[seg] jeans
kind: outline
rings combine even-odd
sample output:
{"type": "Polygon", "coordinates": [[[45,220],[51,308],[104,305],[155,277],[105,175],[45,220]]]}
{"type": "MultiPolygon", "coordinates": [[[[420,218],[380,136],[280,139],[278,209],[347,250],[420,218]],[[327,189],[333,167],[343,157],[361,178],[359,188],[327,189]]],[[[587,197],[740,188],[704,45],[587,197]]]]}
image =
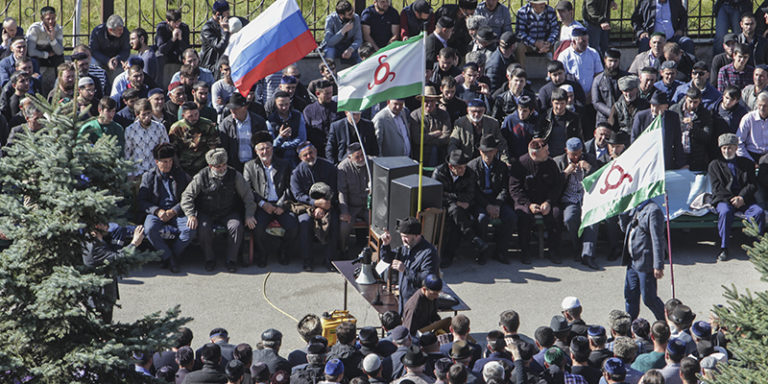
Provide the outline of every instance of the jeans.
{"type": "Polygon", "coordinates": [[[625,301],[625,309],[633,321],[638,317],[640,309],[640,297],[642,296],[643,303],[652,311],[657,320],[664,320],[664,304],[657,294],[657,281],[653,272],[639,272],[628,265],[626,272],[624,291],[625,301]]]}
{"type": "Polygon", "coordinates": [[[265,263],[269,254],[266,245],[266,229],[269,223],[273,220],[277,220],[280,226],[286,231],[282,239],[282,243],[285,248],[285,256],[289,259],[294,256],[296,247],[296,239],[298,232],[298,222],[296,218],[292,213],[285,211],[280,215],[271,215],[259,207],[256,213],[257,224],[254,230],[254,238],[258,252],[258,258],[265,263]]]}
{"type": "Polygon", "coordinates": [[[729,238],[734,218],[735,212],[743,210],[747,219],[753,219],[758,224],[760,232],[762,233],[765,219],[765,215],[763,210],[759,205],[755,204],[737,209],[727,202],[719,202],[716,207],[718,214],[718,233],[721,239],[721,248],[727,248],[729,238]]]}
{"type": "Polygon", "coordinates": [[[602,56],[609,47],[609,35],[610,31],[603,30],[600,25],[594,25],[590,23],[584,22],[584,24],[586,27],[589,38],[589,46],[598,51],[602,56]]]}
{"type": "MultiPolygon", "coordinates": [[[[695,56],[695,48],[693,40],[686,36],[676,36],[676,35],[667,41],[678,43],[681,49],[690,54],[695,56]]],[[[649,50],[649,45],[650,37],[646,38],[638,39],[638,52],[643,52],[649,50]]]]}
{"type": "Polygon", "coordinates": [[[328,60],[333,60],[337,59],[343,60],[350,61],[355,64],[360,62],[361,60],[358,54],[357,50],[353,50],[353,51],[349,59],[342,59],[341,57],[342,53],[350,46],[341,46],[337,47],[325,46],[325,58],[328,60]]]}
{"type": "MultiPolygon", "coordinates": [[[[575,247],[578,247],[579,241],[578,230],[581,223],[581,206],[578,204],[566,204],[563,209],[563,221],[567,237],[575,247]]],[[[581,238],[582,246],[581,257],[593,257],[597,237],[596,224],[584,228],[581,238]]]]}
{"type": "Polygon", "coordinates": [[[740,21],[741,11],[737,8],[732,7],[729,3],[723,3],[719,9],[716,16],[714,41],[713,46],[713,56],[723,52],[723,41],[724,37],[730,29],[734,34],[740,34],[742,31],[739,23],[740,21]]]}
{"type": "Polygon", "coordinates": [[[147,238],[151,245],[157,250],[162,252],[162,261],[169,261],[170,265],[175,265],[177,259],[187,247],[196,234],[196,230],[192,230],[187,227],[187,217],[177,217],[167,222],[163,222],[158,216],[149,213],[144,222],[144,230],[147,238]],[[161,230],[166,226],[171,226],[175,227],[180,231],[177,237],[173,242],[173,248],[169,247],[165,240],[161,236],[161,230]]]}

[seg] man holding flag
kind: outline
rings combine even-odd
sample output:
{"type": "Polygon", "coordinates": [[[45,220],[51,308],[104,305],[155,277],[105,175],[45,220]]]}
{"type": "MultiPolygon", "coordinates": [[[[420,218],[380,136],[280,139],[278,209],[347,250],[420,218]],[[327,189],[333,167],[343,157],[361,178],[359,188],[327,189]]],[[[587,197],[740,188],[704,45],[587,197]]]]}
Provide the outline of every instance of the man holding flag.
{"type": "MultiPolygon", "coordinates": [[[[657,280],[663,278],[664,254],[664,218],[660,207],[650,199],[665,193],[664,131],[662,127],[662,116],[658,115],[625,152],[582,181],[585,191],[580,232],[589,226],[611,217],[619,215],[622,230],[626,233],[625,237],[622,264],[627,266],[624,291],[626,310],[633,319],[638,318],[641,295],[645,305],[652,311],[657,319],[664,319],[664,306],[657,294],[657,280]]],[[[674,297],[674,278],[672,274],[673,295],[674,297]]]]}

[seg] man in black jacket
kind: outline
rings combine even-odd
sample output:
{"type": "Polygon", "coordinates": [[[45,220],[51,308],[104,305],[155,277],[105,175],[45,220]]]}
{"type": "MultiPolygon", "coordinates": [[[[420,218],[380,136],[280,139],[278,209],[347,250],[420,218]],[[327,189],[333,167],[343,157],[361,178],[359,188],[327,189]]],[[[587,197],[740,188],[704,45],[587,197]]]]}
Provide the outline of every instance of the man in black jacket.
{"type": "MultiPolygon", "coordinates": [[[[474,206],[477,219],[477,232],[484,241],[488,240],[488,226],[492,221],[495,226],[496,249],[493,258],[504,264],[509,264],[507,257],[509,235],[516,221],[515,212],[509,204],[508,188],[509,182],[509,171],[506,165],[497,156],[499,143],[493,135],[486,135],[481,138],[479,147],[480,156],[470,161],[467,166],[476,176],[476,188],[474,206]]],[[[482,255],[480,261],[484,261],[482,255]]]]}
{"type": "Polygon", "coordinates": [[[230,6],[226,0],[216,0],[213,4],[213,16],[203,26],[201,34],[202,45],[201,50],[201,60],[200,65],[216,73],[218,72],[217,64],[220,58],[224,53],[229,43],[230,32],[228,23],[230,11],[230,6]]]}
{"type": "Polygon", "coordinates": [[[685,35],[687,28],[687,11],[683,6],[681,0],[639,0],[631,17],[632,24],[640,53],[649,49],[649,38],[651,34],[658,31],[665,34],[667,41],[677,42],[683,50],[691,54],[695,54],[693,41],[685,35]],[[661,12],[661,22],[657,26],[657,12],[661,12]],[[657,10],[657,4],[662,8],[657,10]],[[668,15],[668,18],[663,16],[668,15]]]}
{"type": "Polygon", "coordinates": [[[711,136],[713,123],[711,113],[702,102],[702,93],[697,87],[690,87],[687,91],[685,96],[681,101],[670,108],[670,111],[678,114],[681,125],[681,135],[683,151],[686,155],[687,162],[686,163],[690,170],[696,172],[702,172],[707,168],[712,150],[712,145],[711,136]]]}
{"type": "Polygon", "coordinates": [[[273,156],[272,138],[268,131],[258,131],[251,138],[251,142],[257,157],[247,162],[244,167],[244,178],[253,191],[255,201],[258,206],[256,213],[256,225],[254,233],[258,254],[256,262],[258,266],[265,267],[267,263],[267,258],[271,251],[266,245],[267,226],[275,219],[284,231],[281,250],[282,254],[279,259],[282,264],[286,264],[295,253],[295,241],[298,231],[298,223],[296,218],[289,210],[290,198],[290,181],[291,169],[288,163],[273,156]]]}
{"type": "Polygon", "coordinates": [[[551,108],[539,119],[535,137],[544,139],[551,148],[549,152],[552,156],[558,156],[564,153],[565,144],[567,140],[572,137],[582,138],[582,130],[581,121],[584,117],[577,114],[567,109],[567,104],[568,96],[565,90],[558,88],[552,92],[551,99],[551,108]]]}
{"type": "Polygon", "coordinates": [[[219,370],[219,365],[222,358],[221,354],[221,350],[219,346],[212,343],[204,345],[200,351],[201,359],[203,364],[202,369],[188,373],[184,379],[183,384],[225,384],[227,381],[226,375],[219,370]]]}
{"type": "Polygon", "coordinates": [[[621,55],[619,50],[611,48],[605,52],[604,63],[604,71],[594,78],[591,90],[591,100],[597,112],[597,123],[607,121],[610,114],[612,106],[620,99],[621,95],[619,88],[619,79],[629,74],[625,71],[619,68],[619,63],[621,55]]]}
{"type": "Polygon", "coordinates": [[[641,97],[639,88],[640,82],[637,76],[630,75],[619,78],[618,85],[621,95],[610,108],[610,113],[606,121],[610,126],[613,131],[623,131],[629,135],[631,131],[634,118],[638,111],[650,108],[649,102],[641,97]]]}
{"type": "Polygon", "coordinates": [[[755,203],[755,194],[757,190],[757,177],[754,171],[754,164],[751,160],[736,155],[739,138],[735,134],[727,133],[718,137],[718,144],[722,156],[714,160],[709,164],[708,173],[712,186],[712,199],[711,203],[716,209],[718,213],[718,233],[720,237],[720,252],[716,258],[721,261],[728,260],[728,243],[735,212],[743,211],[748,220],[752,219],[757,223],[762,234],[764,219],[764,210],[755,203]]]}
{"type": "Polygon", "coordinates": [[[290,365],[286,359],[279,355],[279,351],[282,344],[282,332],[271,328],[264,331],[261,335],[261,342],[264,348],[253,351],[253,363],[261,362],[267,365],[269,372],[274,373],[281,370],[287,372],[291,371],[290,365]]]}
{"type": "Polygon", "coordinates": [[[248,135],[252,139],[260,132],[265,132],[269,134],[265,119],[255,113],[249,111],[247,102],[245,97],[238,92],[234,92],[226,108],[230,110],[231,114],[222,121],[218,128],[221,139],[221,146],[228,152],[228,159],[227,164],[237,170],[243,173],[243,167],[245,163],[255,158],[252,146],[249,141],[241,139],[240,125],[248,128],[248,135]]]}
{"type": "Polygon", "coordinates": [[[460,243],[462,238],[471,239],[473,245],[477,252],[474,260],[480,264],[484,264],[483,253],[488,247],[487,243],[476,234],[472,217],[472,212],[476,209],[474,208],[477,175],[471,170],[466,168],[470,158],[459,149],[453,149],[449,154],[445,163],[440,165],[435,169],[433,177],[443,185],[443,193],[442,198],[443,206],[446,210],[446,234],[444,238],[443,250],[441,267],[447,267],[452,263],[453,257],[460,243]]]}
{"type": "Polygon", "coordinates": [[[545,111],[551,107],[551,98],[553,91],[562,85],[567,84],[572,86],[574,91],[575,103],[578,106],[584,106],[586,102],[586,96],[584,91],[580,84],[574,79],[572,75],[566,73],[565,68],[563,63],[557,60],[548,62],[547,67],[548,77],[549,81],[540,88],[538,93],[539,105],[539,111],[545,111]]]}
{"type": "Polygon", "coordinates": [[[373,124],[370,120],[361,118],[361,112],[345,111],[346,118],[333,122],[330,126],[330,128],[325,146],[325,158],[337,165],[345,159],[347,154],[347,148],[349,144],[362,140],[362,146],[365,150],[366,156],[378,156],[379,152],[378,145],[373,124]],[[361,137],[358,137],[353,124],[355,124],[361,137]]]}
{"type": "Polygon", "coordinates": [[[664,133],[664,147],[665,169],[670,170],[683,168],[686,164],[686,157],[682,147],[682,141],[679,115],[668,110],[668,101],[665,95],[660,92],[655,92],[650,101],[651,108],[637,113],[633,122],[631,134],[631,142],[634,142],[639,136],[654,120],[657,116],[661,115],[662,128],[664,133]]]}
{"type": "Polygon", "coordinates": [[[162,252],[163,267],[169,267],[174,274],[179,271],[177,261],[196,234],[196,230],[191,230],[187,225],[187,218],[181,208],[181,194],[192,179],[173,161],[176,155],[175,147],[168,143],[163,143],[154,148],[153,153],[157,167],[143,174],[138,194],[140,210],[147,214],[144,223],[145,233],[151,245],[157,250],[162,252]],[[173,248],[169,247],[165,239],[174,239],[173,248]]]}

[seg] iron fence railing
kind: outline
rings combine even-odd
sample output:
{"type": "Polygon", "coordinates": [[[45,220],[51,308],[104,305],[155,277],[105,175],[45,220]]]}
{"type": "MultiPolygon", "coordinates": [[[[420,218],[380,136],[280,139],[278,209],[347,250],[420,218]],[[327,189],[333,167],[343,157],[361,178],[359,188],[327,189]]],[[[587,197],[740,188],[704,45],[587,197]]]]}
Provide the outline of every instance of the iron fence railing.
{"type": "MultiPolygon", "coordinates": [[[[73,47],[75,42],[86,43],[91,30],[102,22],[103,9],[112,9],[123,17],[129,30],[140,26],[153,35],[155,26],[165,19],[166,10],[181,8],[183,15],[183,21],[189,25],[192,31],[194,44],[199,44],[199,32],[203,25],[211,16],[211,6],[214,0],[0,0],[0,17],[14,17],[25,30],[32,23],[39,20],[39,9],[48,4],[56,8],[59,22],[64,28],[65,36],[65,45],[69,48],[73,47]],[[79,33],[74,33],[73,25],[78,24],[75,9],[80,2],[79,33]]],[[[688,35],[695,38],[708,38],[714,34],[714,17],[712,10],[714,0],[688,0],[689,29],[688,35]]],[[[325,17],[333,11],[336,0],[297,0],[307,22],[317,41],[322,41],[325,17]]],[[[629,43],[634,38],[630,19],[637,0],[616,0],[619,9],[612,11],[612,41],[629,43]]],[[[252,19],[275,0],[230,0],[232,14],[252,19]]],[[[528,0],[502,0],[503,4],[510,8],[514,25],[516,12],[528,0]]],[[[581,13],[583,0],[573,0],[577,20],[581,19],[581,13]]],[[[393,6],[399,11],[413,0],[393,0],[393,6]]],[[[435,10],[444,3],[455,3],[457,0],[430,0],[435,10]]],[[[366,6],[372,4],[372,0],[357,0],[357,4],[361,4],[365,1],[366,6]]],[[[755,6],[763,0],[754,0],[755,6]]],[[[557,0],[549,0],[554,4],[557,0]]]]}

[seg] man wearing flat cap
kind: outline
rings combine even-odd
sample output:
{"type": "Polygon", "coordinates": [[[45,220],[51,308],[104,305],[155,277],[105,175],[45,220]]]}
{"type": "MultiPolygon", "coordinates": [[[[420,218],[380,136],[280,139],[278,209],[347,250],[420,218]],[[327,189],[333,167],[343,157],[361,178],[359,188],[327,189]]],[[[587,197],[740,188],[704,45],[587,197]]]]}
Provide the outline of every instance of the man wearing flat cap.
{"type": "Polygon", "coordinates": [[[403,312],[403,326],[409,329],[412,335],[416,335],[419,330],[441,319],[438,314],[437,299],[443,287],[443,281],[438,275],[430,274],[425,277],[422,287],[406,302],[403,312]]]}
{"type": "Polygon", "coordinates": [[[669,111],[669,102],[667,96],[661,92],[655,92],[651,98],[649,109],[637,112],[633,121],[631,133],[631,142],[634,142],[639,136],[654,120],[657,116],[661,116],[661,123],[664,136],[664,150],[665,170],[671,170],[686,167],[687,162],[687,158],[682,145],[682,137],[679,114],[669,111]]]}
{"type": "Polygon", "coordinates": [[[686,164],[692,172],[702,172],[707,169],[709,163],[712,143],[712,138],[713,122],[711,113],[705,106],[702,101],[702,92],[696,87],[689,87],[685,97],[678,103],[670,107],[670,111],[677,114],[681,123],[681,144],[686,160],[686,164]]]}
{"type": "MultiPolygon", "coordinates": [[[[685,96],[689,88],[695,87],[701,91],[703,104],[708,110],[712,110],[721,97],[721,94],[714,85],[710,84],[709,79],[709,69],[707,65],[704,61],[697,61],[693,66],[691,73],[691,81],[683,84],[678,87],[675,92],[672,99],[672,103],[677,103],[685,96]]],[[[764,79],[768,82],[768,67],[766,67],[767,70],[764,79]]]]}
{"type": "Polygon", "coordinates": [[[410,217],[399,221],[397,230],[400,234],[403,245],[394,250],[390,248],[391,235],[387,230],[381,237],[382,242],[381,257],[384,262],[391,263],[391,268],[399,272],[398,286],[399,290],[398,309],[401,314],[408,299],[422,287],[424,279],[430,274],[439,275],[440,258],[435,247],[421,236],[421,224],[416,218],[410,217]]]}
{"type": "Polygon", "coordinates": [[[142,175],[141,183],[138,194],[138,203],[140,208],[146,215],[144,222],[144,231],[150,244],[157,250],[162,252],[161,258],[164,266],[169,267],[174,273],[179,271],[177,264],[180,257],[192,239],[196,235],[196,231],[189,228],[187,224],[187,219],[181,207],[181,195],[192,179],[175,162],[175,149],[170,143],[161,143],[153,149],[154,161],[156,166],[142,175]],[[167,229],[175,234],[172,248],[167,245],[162,232],[167,229]]]}
{"type": "Polygon", "coordinates": [[[292,199],[290,189],[291,168],[288,162],[275,157],[273,153],[272,137],[267,130],[260,130],[253,133],[250,140],[256,157],[244,164],[244,178],[253,192],[255,203],[259,206],[255,215],[257,223],[253,233],[258,250],[257,265],[261,267],[266,266],[268,255],[272,253],[279,253],[279,261],[285,265],[296,254],[296,238],[298,230],[298,223],[296,218],[289,208],[292,199]],[[268,240],[274,240],[267,237],[267,230],[269,223],[276,220],[284,231],[279,252],[274,252],[268,245],[268,240]]]}
{"type": "Polygon", "coordinates": [[[353,142],[347,148],[347,158],[338,165],[338,185],[340,216],[340,248],[343,252],[347,250],[347,242],[354,226],[357,221],[368,223],[369,219],[369,211],[367,207],[367,200],[369,193],[369,180],[366,165],[367,159],[364,154],[361,146],[359,142],[353,142]]]}
{"type": "Polygon", "coordinates": [[[299,237],[298,246],[300,247],[304,271],[313,271],[313,264],[312,239],[315,234],[319,235],[320,243],[320,254],[326,267],[330,271],[334,270],[331,261],[338,248],[338,235],[339,215],[337,186],[338,170],[330,161],[318,157],[316,148],[309,142],[305,142],[297,148],[301,162],[292,172],[290,180],[291,194],[297,202],[306,205],[309,209],[300,213],[296,212],[298,216],[299,230],[299,237]],[[315,231],[316,226],[320,227],[322,231],[315,231]]]}
{"type": "Polygon", "coordinates": [[[468,17],[474,15],[478,4],[477,0],[459,0],[457,4],[443,4],[435,13],[437,19],[444,17],[448,17],[453,20],[454,24],[452,34],[448,40],[447,45],[457,50],[459,57],[464,57],[470,50],[472,42],[472,37],[469,33],[466,23],[468,17]]]}
{"type": "Polygon", "coordinates": [[[501,134],[500,124],[497,120],[486,114],[486,110],[485,103],[480,99],[473,99],[467,105],[467,114],[456,120],[451,135],[448,147],[448,153],[450,153],[455,149],[460,149],[464,155],[471,159],[479,155],[479,142],[482,137],[489,134],[494,136],[499,141],[499,154],[500,158],[504,163],[509,164],[511,160],[509,157],[507,143],[501,134]]]}
{"type": "Polygon", "coordinates": [[[735,134],[726,133],[721,135],[718,140],[721,156],[713,160],[708,167],[708,173],[712,188],[712,199],[711,203],[716,209],[718,213],[718,233],[720,237],[720,252],[717,258],[722,261],[727,260],[729,239],[734,218],[735,212],[743,212],[747,219],[752,219],[759,225],[761,232],[764,222],[764,211],[755,201],[755,193],[757,189],[757,178],[754,171],[754,164],[750,159],[736,155],[739,139],[735,134]]]}
{"type": "Polygon", "coordinates": [[[441,267],[446,268],[452,263],[456,250],[459,246],[462,239],[471,239],[473,247],[478,251],[474,260],[480,264],[484,263],[484,252],[488,247],[487,243],[478,236],[475,231],[473,218],[475,209],[475,199],[477,175],[467,166],[469,159],[459,148],[450,151],[445,163],[437,167],[434,172],[433,177],[443,185],[442,204],[446,211],[447,216],[445,220],[446,225],[443,248],[444,252],[440,255],[441,267]]]}
{"type": "Polygon", "coordinates": [[[662,63],[659,71],[661,79],[657,81],[654,85],[657,90],[665,95],[668,101],[671,101],[678,87],[684,84],[682,81],[676,79],[678,71],[677,68],[677,63],[671,60],[667,60],[662,63]]]}
{"type": "Polygon", "coordinates": [[[324,377],[324,372],[327,350],[327,339],[318,335],[309,341],[306,353],[307,363],[302,364],[292,367],[290,382],[294,384],[315,384],[321,381],[324,377]]]}
{"type": "Polygon", "coordinates": [[[207,119],[200,117],[198,106],[193,101],[183,102],[181,107],[182,115],[182,119],[174,123],[171,127],[168,134],[170,141],[176,148],[180,164],[183,170],[193,176],[206,167],[206,154],[211,150],[221,146],[221,140],[218,132],[215,123],[207,119]]]}
{"type": "Polygon", "coordinates": [[[238,92],[234,92],[231,96],[226,108],[231,112],[230,115],[223,119],[218,128],[220,135],[222,148],[226,149],[228,154],[228,165],[241,172],[245,163],[255,158],[254,149],[252,142],[253,138],[259,131],[268,132],[268,130],[265,119],[257,114],[248,110],[248,104],[246,98],[238,92]]]}
{"type": "Polygon", "coordinates": [[[226,226],[227,236],[226,265],[229,272],[236,272],[236,261],[243,235],[243,215],[240,210],[244,205],[245,211],[245,225],[250,229],[254,229],[256,225],[255,213],[256,207],[253,194],[248,184],[241,173],[227,165],[227,154],[225,149],[217,148],[208,151],[205,156],[208,167],[198,172],[182,194],[181,206],[188,219],[187,224],[190,229],[198,229],[201,246],[206,260],[205,267],[207,271],[212,271],[216,265],[216,257],[213,246],[214,227],[220,225],[226,226]]]}
{"type": "Polygon", "coordinates": [[[613,132],[622,131],[630,134],[634,118],[637,112],[651,107],[648,101],[640,97],[639,84],[639,78],[633,74],[619,79],[618,86],[621,96],[610,106],[610,113],[606,121],[612,128],[613,132]]]}
{"type": "Polygon", "coordinates": [[[612,106],[618,102],[622,95],[619,86],[620,79],[630,74],[619,67],[621,55],[620,51],[614,48],[606,50],[603,61],[604,65],[604,71],[595,76],[591,88],[591,98],[593,105],[597,112],[597,123],[607,121],[611,111],[612,106]]]}
{"type": "Polygon", "coordinates": [[[560,263],[559,254],[559,243],[560,235],[559,224],[555,218],[560,216],[558,204],[563,183],[562,177],[556,163],[549,156],[548,144],[543,139],[535,138],[529,143],[528,153],[520,157],[520,161],[512,165],[510,172],[509,192],[514,202],[514,206],[518,220],[518,236],[522,252],[521,261],[525,264],[531,264],[530,236],[536,214],[543,216],[544,223],[549,234],[549,250],[550,258],[556,263],[560,263]]]}
{"type": "Polygon", "coordinates": [[[279,351],[281,346],[283,337],[282,333],[278,330],[271,328],[262,332],[261,337],[261,343],[264,348],[262,349],[257,349],[253,351],[253,363],[257,363],[260,362],[266,364],[270,372],[274,373],[280,370],[287,372],[291,372],[291,368],[290,365],[286,359],[279,355],[279,351]]]}
{"type": "Polygon", "coordinates": [[[508,191],[509,179],[509,168],[497,156],[500,142],[492,135],[485,135],[481,138],[479,149],[480,155],[468,163],[468,167],[476,176],[476,186],[475,199],[473,203],[474,212],[477,222],[477,232],[479,237],[485,241],[489,240],[488,226],[492,223],[496,227],[495,232],[496,247],[493,258],[504,264],[508,264],[507,253],[509,245],[508,239],[516,220],[514,210],[510,204],[508,191]]]}
{"type": "Polygon", "coordinates": [[[229,25],[230,7],[226,0],[217,0],[213,3],[212,10],[212,17],[203,26],[201,34],[201,42],[202,40],[200,66],[213,71],[217,70],[216,66],[220,58],[224,53],[229,43],[230,31],[229,25]]]}

